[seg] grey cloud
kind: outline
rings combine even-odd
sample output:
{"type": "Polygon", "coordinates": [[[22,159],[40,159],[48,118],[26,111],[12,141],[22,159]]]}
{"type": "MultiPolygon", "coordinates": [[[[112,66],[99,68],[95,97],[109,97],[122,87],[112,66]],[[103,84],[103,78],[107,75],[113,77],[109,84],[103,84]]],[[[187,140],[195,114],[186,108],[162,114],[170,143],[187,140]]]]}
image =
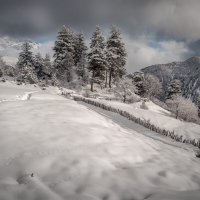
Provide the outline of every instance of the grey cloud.
{"type": "Polygon", "coordinates": [[[196,0],[133,0],[33,0],[1,0],[0,13],[0,34],[5,34],[11,36],[18,36],[39,37],[48,33],[55,32],[61,25],[66,24],[86,32],[91,31],[95,24],[106,25],[114,23],[118,25],[128,33],[133,36],[143,33],[149,34],[150,33],[160,36],[173,38],[179,40],[193,41],[199,39],[200,33],[200,20],[199,15],[200,5],[200,1],[196,0]]]}
{"type": "Polygon", "coordinates": [[[88,41],[96,24],[98,24],[102,27],[107,29],[110,24],[117,24],[123,31],[123,35],[128,51],[128,60],[127,65],[128,71],[134,71],[151,64],[168,62],[176,60],[183,60],[193,55],[198,55],[200,48],[200,19],[199,15],[200,5],[200,0],[109,0],[0,0],[0,36],[4,35],[23,40],[29,38],[41,42],[48,42],[43,46],[41,51],[45,52],[51,49],[52,42],[55,38],[58,30],[64,24],[70,26],[76,30],[84,32],[88,41]],[[141,39],[143,35],[145,39],[141,39]]]}

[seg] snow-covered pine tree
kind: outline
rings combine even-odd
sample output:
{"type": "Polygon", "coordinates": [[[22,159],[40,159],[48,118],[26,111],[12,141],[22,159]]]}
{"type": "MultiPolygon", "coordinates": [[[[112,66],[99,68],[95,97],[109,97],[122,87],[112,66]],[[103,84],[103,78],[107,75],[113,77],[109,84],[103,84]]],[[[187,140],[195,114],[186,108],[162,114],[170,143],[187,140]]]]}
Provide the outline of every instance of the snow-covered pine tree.
{"type": "Polygon", "coordinates": [[[39,81],[40,79],[40,81],[44,80],[44,74],[43,70],[44,66],[44,60],[41,55],[42,54],[38,53],[35,55],[34,64],[35,71],[36,73],[39,81]]]}
{"type": "Polygon", "coordinates": [[[146,93],[147,87],[146,89],[144,74],[143,72],[135,72],[131,75],[129,75],[133,80],[133,82],[137,90],[136,94],[142,97],[144,97],[146,93]]]}
{"type": "Polygon", "coordinates": [[[48,53],[47,55],[46,53],[45,58],[43,58],[43,66],[42,70],[44,75],[44,80],[46,85],[49,85],[50,82],[52,82],[53,71],[51,63],[50,55],[48,53]]]}
{"type": "Polygon", "coordinates": [[[176,98],[176,97],[181,95],[182,91],[181,93],[181,87],[182,85],[180,81],[176,79],[175,79],[171,81],[168,87],[167,95],[167,99],[172,99],[176,98]]]}
{"type": "Polygon", "coordinates": [[[57,76],[62,83],[69,82],[72,80],[72,73],[74,65],[74,34],[72,30],[71,29],[64,26],[63,26],[61,31],[58,32],[57,41],[55,41],[55,45],[53,49],[55,51],[54,56],[55,60],[54,61],[54,67],[56,68],[56,72],[57,76]]]}
{"type": "Polygon", "coordinates": [[[50,56],[49,54],[46,54],[44,59],[43,60],[44,64],[44,68],[43,69],[44,73],[50,76],[52,72],[52,68],[50,56]]]}
{"type": "Polygon", "coordinates": [[[32,51],[31,52],[32,47],[27,40],[22,46],[22,52],[20,52],[17,64],[18,70],[18,76],[17,80],[21,82],[30,83],[37,83],[38,80],[34,70],[34,60],[33,56],[32,51]]]}
{"type": "Polygon", "coordinates": [[[174,112],[176,116],[176,118],[178,118],[180,110],[179,108],[180,106],[180,102],[184,102],[182,100],[183,98],[181,94],[182,93],[181,91],[181,87],[182,85],[180,81],[176,79],[175,79],[171,81],[168,87],[166,102],[166,104],[172,112],[174,112]]]}
{"type": "Polygon", "coordinates": [[[111,89],[112,82],[117,80],[121,78],[125,73],[126,56],[127,56],[125,48],[125,45],[122,40],[120,31],[119,30],[116,26],[111,26],[110,37],[108,38],[107,45],[107,56],[109,71],[108,69],[109,75],[109,86],[111,89]]]}
{"type": "Polygon", "coordinates": [[[97,26],[95,31],[92,36],[90,46],[90,51],[88,55],[88,59],[89,63],[88,64],[88,69],[90,73],[91,71],[91,91],[95,90],[94,89],[93,87],[94,83],[102,83],[103,80],[104,82],[105,76],[105,68],[107,64],[106,58],[105,43],[104,37],[102,36],[99,25],[97,26]]]}
{"type": "Polygon", "coordinates": [[[54,71],[52,74],[52,85],[55,86],[59,86],[60,85],[58,80],[56,76],[56,73],[54,71]]]}
{"type": "Polygon", "coordinates": [[[63,79],[65,83],[65,79],[67,82],[71,82],[73,80],[74,70],[74,63],[73,54],[72,56],[71,52],[66,51],[65,56],[62,62],[63,65],[63,69],[59,68],[57,72],[58,72],[59,76],[57,77],[61,77],[61,82],[63,79]]]}
{"type": "Polygon", "coordinates": [[[80,80],[86,81],[87,77],[86,62],[87,50],[87,46],[86,46],[84,41],[84,37],[82,33],[80,33],[76,36],[75,41],[75,46],[74,59],[76,71],[77,75],[80,80]]]}

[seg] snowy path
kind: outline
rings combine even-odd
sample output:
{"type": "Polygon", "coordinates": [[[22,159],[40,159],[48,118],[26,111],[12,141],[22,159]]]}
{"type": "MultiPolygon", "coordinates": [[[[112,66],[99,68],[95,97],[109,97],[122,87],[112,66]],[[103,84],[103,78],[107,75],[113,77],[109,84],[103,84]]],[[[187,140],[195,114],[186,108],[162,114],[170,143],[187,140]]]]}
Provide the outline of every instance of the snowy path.
{"type": "Polygon", "coordinates": [[[160,200],[169,199],[191,199],[195,200],[199,199],[200,193],[200,160],[195,157],[191,147],[177,143],[169,139],[156,134],[115,114],[111,113],[89,106],[82,105],[76,102],[64,98],[48,91],[42,91],[32,94],[30,101],[19,101],[5,102],[0,105],[0,200],[34,200],[39,199],[64,200],[90,200],[94,199],[111,200],[152,199],[160,200]]]}

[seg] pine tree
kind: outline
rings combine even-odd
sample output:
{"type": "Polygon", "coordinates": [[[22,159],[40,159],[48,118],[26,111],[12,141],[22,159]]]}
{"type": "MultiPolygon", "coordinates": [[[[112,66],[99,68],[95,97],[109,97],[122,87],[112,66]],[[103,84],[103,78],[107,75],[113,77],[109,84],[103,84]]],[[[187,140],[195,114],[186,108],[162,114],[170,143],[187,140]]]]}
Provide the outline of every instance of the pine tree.
{"type": "Polygon", "coordinates": [[[52,68],[50,56],[49,54],[46,54],[44,59],[43,60],[44,63],[43,70],[46,75],[51,76],[53,69],[52,68]]]}
{"type": "Polygon", "coordinates": [[[33,55],[32,50],[31,52],[32,47],[27,40],[22,46],[22,52],[19,53],[19,57],[17,65],[20,69],[24,67],[24,66],[31,65],[32,67],[34,66],[34,62],[33,55]]]}
{"type": "Polygon", "coordinates": [[[107,64],[106,63],[105,43],[104,37],[102,36],[99,25],[97,26],[95,31],[92,36],[90,46],[90,51],[88,55],[89,64],[88,67],[89,72],[91,72],[91,91],[93,91],[93,84],[96,83],[101,83],[105,78],[105,68],[107,64]]]}
{"type": "Polygon", "coordinates": [[[145,81],[144,73],[142,72],[134,72],[133,75],[130,75],[133,80],[133,82],[137,90],[136,94],[140,96],[144,97],[147,90],[146,86],[145,81]]]}
{"type": "Polygon", "coordinates": [[[53,49],[55,51],[54,56],[55,60],[54,61],[54,66],[56,69],[56,73],[58,78],[64,83],[65,81],[70,82],[71,80],[74,63],[74,35],[71,29],[64,26],[63,27],[61,31],[59,31],[57,38],[58,38],[53,49]]]}
{"type": "Polygon", "coordinates": [[[77,35],[75,42],[75,47],[74,60],[76,68],[76,71],[78,78],[85,81],[87,74],[86,73],[86,65],[87,47],[84,42],[84,38],[83,33],[82,35],[81,33],[77,35]]]}
{"type": "Polygon", "coordinates": [[[44,61],[40,53],[38,53],[35,55],[34,64],[34,68],[38,78],[38,80],[43,80],[44,78],[44,74],[43,70],[44,66],[44,61]]]}
{"type": "Polygon", "coordinates": [[[167,95],[167,99],[174,99],[178,97],[176,96],[180,96],[182,92],[181,91],[181,87],[182,85],[180,81],[176,79],[174,80],[172,80],[169,85],[167,91],[168,89],[167,93],[168,91],[167,95]]]}
{"type": "Polygon", "coordinates": [[[18,70],[18,76],[17,80],[21,82],[30,83],[36,83],[38,81],[34,69],[34,62],[33,55],[31,50],[32,48],[30,44],[26,41],[22,46],[22,52],[20,52],[17,64],[18,70]]]}
{"type": "Polygon", "coordinates": [[[50,80],[51,81],[52,81],[53,71],[51,63],[50,56],[49,54],[46,54],[44,59],[43,60],[44,64],[43,67],[43,72],[45,76],[45,81],[46,85],[48,85],[50,80]]]}
{"type": "Polygon", "coordinates": [[[107,42],[107,57],[108,63],[109,81],[109,86],[111,89],[112,82],[122,78],[122,77],[125,73],[126,55],[127,55],[126,52],[124,43],[122,41],[121,34],[118,28],[114,26],[111,26],[110,36],[107,42]]]}

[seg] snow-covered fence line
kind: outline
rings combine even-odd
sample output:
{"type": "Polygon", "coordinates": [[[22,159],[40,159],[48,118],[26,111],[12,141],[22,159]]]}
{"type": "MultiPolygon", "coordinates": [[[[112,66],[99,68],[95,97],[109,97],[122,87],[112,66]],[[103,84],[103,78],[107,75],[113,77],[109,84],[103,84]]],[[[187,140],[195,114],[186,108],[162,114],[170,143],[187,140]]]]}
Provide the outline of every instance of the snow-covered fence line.
{"type": "Polygon", "coordinates": [[[112,107],[96,101],[91,99],[86,98],[79,96],[74,96],[74,100],[77,101],[81,101],[92,105],[103,109],[109,111],[120,114],[121,116],[125,117],[130,120],[145,127],[146,128],[162,135],[169,137],[178,142],[187,143],[187,144],[191,144],[199,148],[200,148],[200,140],[190,139],[183,139],[183,137],[184,136],[175,134],[174,131],[171,131],[160,128],[149,122],[149,120],[141,119],[133,115],[126,111],[121,110],[117,108],[112,107]]]}

